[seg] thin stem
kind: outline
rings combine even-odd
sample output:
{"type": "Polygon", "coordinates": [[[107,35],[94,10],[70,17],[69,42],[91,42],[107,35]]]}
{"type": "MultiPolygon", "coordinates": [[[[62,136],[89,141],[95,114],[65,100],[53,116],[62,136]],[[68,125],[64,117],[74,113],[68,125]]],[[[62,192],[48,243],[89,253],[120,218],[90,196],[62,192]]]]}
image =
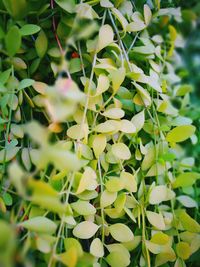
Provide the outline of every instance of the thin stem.
{"type": "Polygon", "coordinates": [[[142,205],[141,207],[142,223],[142,241],[145,248],[146,255],[147,261],[147,263],[148,267],[151,267],[150,257],[149,252],[146,246],[145,242],[146,238],[145,230],[146,226],[145,228],[146,224],[145,226],[145,219],[144,208],[142,205]]]}
{"type": "Polygon", "coordinates": [[[127,54],[129,54],[129,53],[133,47],[139,35],[139,31],[135,36],[128,50],[127,49],[127,54]]]}

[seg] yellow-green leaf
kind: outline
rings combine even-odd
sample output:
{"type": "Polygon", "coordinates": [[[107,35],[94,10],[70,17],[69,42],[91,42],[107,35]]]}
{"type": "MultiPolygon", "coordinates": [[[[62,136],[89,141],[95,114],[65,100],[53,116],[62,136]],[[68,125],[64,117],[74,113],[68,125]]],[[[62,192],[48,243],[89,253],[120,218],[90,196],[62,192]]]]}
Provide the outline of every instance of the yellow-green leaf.
{"type": "Polygon", "coordinates": [[[110,233],[112,237],[116,240],[120,242],[128,242],[132,240],[133,240],[134,236],[132,231],[131,231],[129,227],[124,224],[120,223],[116,223],[116,224],[111,225],[109,228],[110,233]]]}
{"type": "Polygon", "coordinates": [[[174,189],[175,188],[182,187],[187,187],[193,185],[196,181],[196,180],[200,178],[200,174],[195,172],[184,172],[186,173],[182,173],[176,177],[176,178],[172,185],[174,189]]]}
{"type": "Polygon", "coordinates": [[[126,28],[128,24],[127,20],[126,19],[118,9],[114,8],[111,9],[111,10],[114,16],[117,18],[121,25],[124,33],[126,32],[126,28]]]}
{"type": "Polygon", "coordinates": [[[137,183],[134,175],[130,173],[124,171],[122,172],[121,172],[120,176],[121,182],[122,182],[125,189],[130,192],[136,192],[137,190],[137,183]]]}
{"type": "Polygon", "coordinates": [[[40,217],[35,217],[25,221],[19,224],[20,226],[25,228],[31,231],[38,232],[36,233],[53,234],[55,232],[57,227],[56,223],[49,219],[45,217],[39,216],[40,217]]]}
{"type": "Polygon", "coordinates": [[[184,141],[193,135],[196,129],[195,126],[191,125],[182,125],[174,128],[167,134],[166,139],[169,142],[175,143],[178,142],[182,142],[184,141]]]}
{"type": "Polygon", "coordinates": [[[118,177],[109,177],[109,179],[106,183],[105,185],[106,189],[110,192],[117,192],[123,189],[123,185],[121,181],[118,177]]]}
{"type": "Polygon", "coordinates": [[[96,174],[94,170],[90,167],[86,167],[84,173],[83,173],[81,178],[77,189],[76,194],[79,194],[86,190],[93,190],[97,187],[96,174]]]}
{"type": "Polygon", "coordinates": [[[119,89],[125,78],[125,76],[126,72],[124,67],[121,67],[121,68],[114,70],[110,70],[110,75],[112,83],[113,89],[113,93],[115,94],[119,89]]]}
{"type": "Polygon", "coordinates": [[[106,146],[106,141],[107,143],[106,136],[102,134],[98,134],[100,135],[96,135],[93,140],[92,145],[92,147],[94,151],[94,153],[97,159],[101,154],[102,154],[106,146]]]}
{"type": "Polygon", "coordinates": [[[178,218],[182,225],[184,229],[190,232],[195,233],[199,233],[200,231],[200,226],[198,222],[196,221],[191,217],[183,210],[178,210],[177,213],[178,218]]]}
{"type": "Polygon", "coordinates": [[[100,205],[102,208],[106,207],[110,205],[116,200],[117,196],[117,192],[111,192],[107,190],[104,190],[101,195],[100,198],[100,205]]]}
{"type": "Polygon", "coordinates": [[[71,247],[75,247],[78,255],[80,258],[83,254],[83,250],[81,246],[81,245],[77,239],[69,237],[70,238],[65,238],[64,240],[64,244],[66,251],[70,249],[71,247]]]}
{"type": "Polygon", "coordinates": [[[176,250],[177,254],[181,259],[185,260],[189,258],[191,253],[191,250],[189,244],[185,242],[179,242],[176,246],[176,250]]]}
{"type": "Polygon", "coordinates": [[[43,58],[47,50],[48,46],[48,40],[44,31],[40,31],[40,32],[35,42],[36,51],[39,57],[42,58],[43,58]]]}
{"type": "Polygon", "coordinates": [[[146,106],[150,106],[151,104],[151,97],[148,91],[143,88],[143,87],[138,84],[134,82],[134,84],[137,90],[139,96],[141,100],[143,105],[146,106]]]}
{"type": "Polygon", "coordinates": [[[128,256],[124,254],[123,251],[114,251],[110,253],[106,258],[106,260],[111,267],[124,267],[129,266],[130,262],[130,257],[126,257],[128,256]]]}

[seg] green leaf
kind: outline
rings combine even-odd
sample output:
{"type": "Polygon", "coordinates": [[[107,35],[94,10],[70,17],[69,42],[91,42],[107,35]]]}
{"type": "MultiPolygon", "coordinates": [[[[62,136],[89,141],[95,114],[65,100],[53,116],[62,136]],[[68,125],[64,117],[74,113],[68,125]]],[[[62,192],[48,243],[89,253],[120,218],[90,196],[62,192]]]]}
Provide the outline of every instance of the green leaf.
{"type": "Polygon", "coordinates": [[[14,148],[5,149],[1,150],[0,153],[0,163],[3,163],[4,162],[4,158],[6,163],[7,162],[14,158],[18,152],[20,148],[18,147],[12,147],[14,148]]]}
{"type": "Polygon", "coordinates": [[[71,13],[73,13],[75,9],[75,1],[73,0],[66,0],[68,1],[64,0],[55,0],[56,3],[65,11],[71,13]]]}
{"type": "Polygon", "coordinates": [[[182,225],[184,229],[190,232],[195,233],[199,233],[200,231],[200,226],[197,221],[196,221],[191,217],[183,210],[177,210],[176,212],[180,222],[181,222],[182,225]]]}
{"type": "Polygon", "coordinates": [[[194,134],[196,129],[195,126],[191,125],[181,125],[183,126],[178,126],[174,128],[167,134],[166,139],[169,142],[175,143],[178,142],[182,142],[189,138],[190,137],[194,134]]]}
{"type": "Polygon", "coordinates": [[[5,41],[6,49],[9,55],[10,56],[14,56],[18,51],[21,46],[21,34],[18,27],[16,26],[12,26],[9,30],[7,34],[6,33],[5,41]]]}
{"type": "Polygon", "coordinates": [[[11,69],[7,69],[6,71],[0,73],[0,82],[3,84],[5,84],[10,76],[11,72],[11,69]]]}
{"type": "Polygon", "coordinates": [[[186,95],[186,94],[191,92],[193,89],[193,87],[189,84],[185,84],[181,85],[178,89],[176,93],[176,96],[182,96],[186,95]]]}
{"type": "Polygon", "coordinates": [[[183,187],[187,187],[192,185],[197,181],[195,180],[200,179],[200,173],[192,172],[184,172],[186,173],[182,173],[176,177],[175,181],[172,184],[173,188],[183,187]]]}
{"type": "Polygon", "coordinates": [[[7,192],[3,194],[3,199],[5,203],[6,206],[12,206],[13,202],[13,200],[12,196],[8,193],[7,192]]]}
{"type": "Polygon", "coordinates": [[[25,79],[24,79],[20,81],[18,88],[18,90],[21,90],[28,87],[33,85],[35,81],[32,79],[27,79],[29,78],[25,79]]]}
{"type": "Polygon", "coordinates": [[[64,241],[65,250],[67,251],[68,250],[72,247],[75,247],[78,255],[80,258],[83,254],[83,251],[81,245],[77,239],[73,238],[72,238],[68,237],[70,238],[65,238],[64,241]]]}
{"type": "Polygon", "coordinates": [[[41,28],[37,25],[33,24],[25,24],[20,30],[21,35],[24,36],[32,35],[40,31],[41,28]]]}
{"type": "Polygon", "coordinates": [[[3,2],[6,8],[10,15],[16,19],[21,19],[27,15],[28,7],[28,5],[27,0],[3,0],[3,2]]]}
{"type": "Polygon", "coordinates": [[[40,31],[40,32],[35,42],[35,46],[36,50],[37,53],[40,58],[43,58],[46,53],[48,46],[48,40],[45,33],[43,32],[45,31],[40,31]]]}

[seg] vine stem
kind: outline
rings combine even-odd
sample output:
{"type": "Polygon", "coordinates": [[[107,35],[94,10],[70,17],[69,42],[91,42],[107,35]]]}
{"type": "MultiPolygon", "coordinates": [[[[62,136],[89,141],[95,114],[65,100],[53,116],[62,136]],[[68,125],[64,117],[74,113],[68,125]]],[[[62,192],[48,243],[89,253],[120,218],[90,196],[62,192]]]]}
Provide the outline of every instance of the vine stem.
{"type": "MultiPolygon", "coordinates": [[[[92,82],[94,74],[94,68],[96,64],[97,56],[97,52],[95,51],[92,64],[92,68],[89,81],[87,94],[86,97],[86,101],[84,109],[84,111],[81,123],[79,136],[77,140],[77,152],[79,151],[81,135],[83,130],[83,128],[85,121],[88,108],[89,103],[89,99],[90,95],[92,82]]],[[[106,11],[105,11],[103,16],[102,25],[104,24],[106,15],[106,11]]]]}
{"type": "Polygon", "coordinates": [[[97,54],[95,53],[93,58],[92,69],[89,81],[88,90],[86,97],[86,101],[84,109],[83,116],[81,122],[79,136],[77,140],[77,151],[79,151],[81,135],[83,130],[83,128],[85,121],[88,108],[89,103],[89,99],[91,88],[91,86],[94,74],[94,68],[96,64],[96,62],[97,54]]]}
{"type": "MultiPolygon", "coordinates": [[[[56,27],[56,23],[55,18],[53,13],[52,20],[52,24],[55,38],[59,48],[62,58],[63,60],[65,53],[65,52],[62,46],[59,38],[56,32],[57,28],[56,27]]],[[[54,0],[50,0],[50,5],[53,12],[54,9],[54,0]]],[[[66,71],[68,78],[72,79],[71,78],[71,76],[68,70],[66,68],[65,72],[66,71]]]]}
{"type": "Polygon", "coordinates": [[[142,223],[142,239],[145,249],[146,253],[147,263],[148,267],[151,267],[150,257],[149,252],[146,246],[145,241],[146,240],[145,233],[145,221],[144,208],[142,205],[141,207],[142,223]]]}
{"type": "MultiPolygon", "coordinates": [[[[52,22],[54,33],[55,38],[59,47],[61,54],[64,55],[64,51],[62,47],[61,43],[56,32],[56,25],[55,18],[53,15],[52,20],[52,22]]],[[[51,0],[50,3],[52,11],[54,8],[54,0],[51,0]]]]}
{"type": "MultiPolygon", "coordinates": [[[[105,221],[104,216],[104,212],[102,207],[101,206],[101,210],[102,226],[103,226],[102,229],[102,243],[104,243],[105,234],[104,225],[105,221]]],[[[101,193],[103,192],[103,181],[102,176],[100,163],[100,159],[98,157],[98,169],[100,181],[101,193]]]]}
{"type": "MultiPolygon", "coordinates": [[[[54,244],[51,255],[48,265],[48,267],[51,267],[53,263],[54,258],[55,258],[57,246],[58,246],[58,243],[60,239],[62,230],[64,225],[64,221],[65,215],[62,215],[61,221],[58,231],[55,244],[54,244]]],[[[70,191],[74,180],[74,177],[75,173],[73,172],[71,176],[71,178],[66,195],[65,204],[67,204],[69,200],[70,191]]],[[[65,187],[64,189],[64,186],[62,190],[64,191],[65,187]]],[[[66,185],[67,187],[67,182],[66,185]]]]}
{"type": "MultiPolygon", "coordinates": [[[[118,40],[122,50],[125,58],[126,60],[130,71],[133,72],[133,71],[129,58],[128,54],[125,49],[124,46],[124,45],[119,34],[119,32],[113,18],[111,13],[110,10],[108,10],[111,21],[115,31],[117,35],[118,40]]],[[[153,123],[155,123],[155,122],[151,114],[147,108],[142,98],[140,96],[140,98],[144,105],[146,109],[149,116],[153,123]]],[[[135,44],[135,42],[137,38],[136,38],[134,42],[135,44]]]]}

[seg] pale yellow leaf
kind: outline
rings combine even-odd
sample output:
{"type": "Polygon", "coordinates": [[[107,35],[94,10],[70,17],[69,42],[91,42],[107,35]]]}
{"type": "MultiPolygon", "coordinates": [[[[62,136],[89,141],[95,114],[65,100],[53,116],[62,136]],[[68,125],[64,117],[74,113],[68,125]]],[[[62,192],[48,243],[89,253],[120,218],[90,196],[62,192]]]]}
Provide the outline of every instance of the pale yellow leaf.
{"type": "Polygon", "coordinates": [[[95,234],[99,228],[99,226],[90,221],[83,221],[77,225],[73,230],[73,235],[78,238],[83,239],[88,239],[95,235],[95,234]]]}
{"type": "Polygon", "coordinates": [[[108,121],[98,124],[94,129],[94,131],[102,133],[109,133],[114,131],[118,131],[120,127],[120,122],[118,121],[110,120],[106,120],[108,121]]]}
{"type": "Polygon", "coordinates": [[[156,228],[160,230],[164,230],[165,228],[165,224],[164,219],[162,215],[162,214],[150,211],[146,211],[147,218],[150,223],[151,224],[156,228]]]}
{"type": "Polygon", "coordinates": [[[113,30],[110,25],[106,24],[107,25],[103,25],[100,29],[99,32],[98,41],[97,45],[96,52],[98,52],[113,42],[114,35],[113,30]]]}
{"type": "Polygon", "coordinates": [[[150,8],[146,3],[144,6],[144,16],[145,24],[148,25],[149,25],[150,22],[152,18],[152,13],[150,8]]]}
{"type": "Polygon", "coordinates": [[[136,133],[136,128],[134,124],[132,123],[133,122],[125,119],[123,119],[122,121],[121,119],[120,131],[121,131],[128,134],[136,133]]]}
{"type": "Polygon", "coordinates": [[[104,256],[104,250],[103,245],[100,239],[99,238],[95,238],[92,242],[90,246],[90,253],[94,256],[98,258],[100,258],[104,256]]]}
{"type": "Polygon", "coordinates": [[[129,148],[123,143],[115,143],[117,144],[113,144],[111,148],[113,155],[120,159],[125,160],[126,160],[130,159],[131,155],[129,148]]]}
{"type": "Polygon", "coordinates": [[[102,113],[102,115],[111,119],[119,119],[123,117],[124,117],[125,113],[122,109],[118,108],[110,108],[108,109],[102,113]]]}
{"type": "Polygon", "coordinates": [[[96,213],[96,210],[94,206],[87,201],[79,200],[78,201],[70,204],[73,210],[77,212],[78,214],[86,216],[88,215],[92,215],[96,213]]]}
{"type": "Polygon", "coordinates": [[[103,74],[100,74],[98,80],[96,91],[95,96],[101,95],[103,93],[108,90],[110,84],[109,80],[107,76],[103,74]]]}
{"type": "Polygon", "coordinates": [[[165,185],[161,185],[157,186],[154,186],[149,195],[149,203],[153,205],[158,204],[159,204],[163,201],[167,201],[173,199],[175,197],[175,193],[171,190],[165,185]]]}
{"type": "Polygon", "coordinates": [[[136,128],[136,132],[138,132],[143,128],[145,120],[144,110],[142,110],[142,111],[138,113],[132,117],[131,121],[134,125],[136,128]]]}

